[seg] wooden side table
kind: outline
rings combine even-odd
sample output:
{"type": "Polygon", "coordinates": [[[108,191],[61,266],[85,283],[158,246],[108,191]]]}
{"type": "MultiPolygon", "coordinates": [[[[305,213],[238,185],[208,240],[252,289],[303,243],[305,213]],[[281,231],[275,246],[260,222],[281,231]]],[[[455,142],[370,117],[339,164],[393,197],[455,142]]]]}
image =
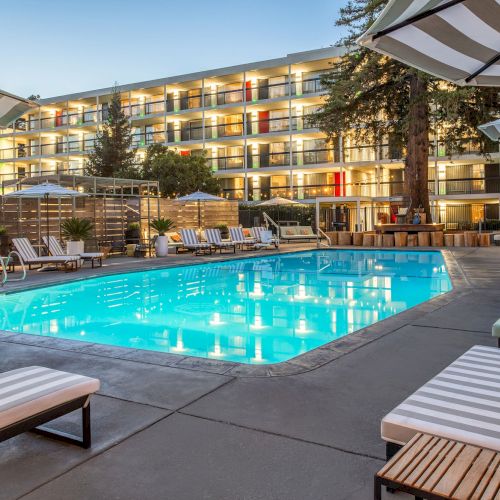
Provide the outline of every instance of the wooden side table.
{"type": "Polygon", "coordinates": [[[476,499],[487,500],[497,498],[500,487],[500,453],[475,446],[426,434],[418,433],[375,475],[374,499],[380,500],[382,486],[401,491],[413,495],[418,499],[476,499]]]}

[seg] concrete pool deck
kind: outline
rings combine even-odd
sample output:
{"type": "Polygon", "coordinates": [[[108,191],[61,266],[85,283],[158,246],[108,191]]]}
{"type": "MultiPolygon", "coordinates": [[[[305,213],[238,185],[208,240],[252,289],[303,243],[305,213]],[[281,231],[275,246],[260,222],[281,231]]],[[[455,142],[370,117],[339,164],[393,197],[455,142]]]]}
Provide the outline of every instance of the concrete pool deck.
{"type": "MultiPolygon", "coordinates": [[[[381,417],[473,344],[494,345],[490,326],[500,315],[500,248],[460,248],[449,250],[448,265],[456,286],[454,291],[378,324],[364,334],[370,341],[361,342],[357,333],[338,340],[337,355],[320,366],[290,375],[286,373],[242,374],[223,372],[215,365],[209,370],[173,363],[164,363],[150,353],[129,350],[118,357],[105,346],[64,345],[57,339],[5,334],[0,337],[0,371],[36,364],[99,377],[103,387],[92,402],[94,447],[87,451],[28,433],[0,444],[0,499],[26,498],[35,499],[138,498],[181,499],[372,499],[373,473],[383,465],[385,450],[379,432],[381,417]]],[[[32,278],[39,283],[73,276],[60,273],[40,273],[32,278]]],[[[77,431],[77,416],[58,420],[58,427],[77,431]]],[[[193,263],[192,255],[177,258],[193,263]]],[[[137,266],[151,266],[150,260],[137,266]]]]}

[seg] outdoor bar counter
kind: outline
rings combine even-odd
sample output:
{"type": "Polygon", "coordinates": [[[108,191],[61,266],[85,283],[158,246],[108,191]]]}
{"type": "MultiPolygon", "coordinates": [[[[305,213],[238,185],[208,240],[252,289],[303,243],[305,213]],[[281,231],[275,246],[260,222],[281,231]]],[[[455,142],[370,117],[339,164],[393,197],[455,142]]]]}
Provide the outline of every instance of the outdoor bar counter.
{"type": "Polygon", "coordinates": [[[427,232],[444,231],[444,224],[437,223],[425,224],[404,224],[390,223],[388,224],[379,224],[375,225],[376,232],[381,234],[388,233],[405,232],[410,233],[427,232]]]}

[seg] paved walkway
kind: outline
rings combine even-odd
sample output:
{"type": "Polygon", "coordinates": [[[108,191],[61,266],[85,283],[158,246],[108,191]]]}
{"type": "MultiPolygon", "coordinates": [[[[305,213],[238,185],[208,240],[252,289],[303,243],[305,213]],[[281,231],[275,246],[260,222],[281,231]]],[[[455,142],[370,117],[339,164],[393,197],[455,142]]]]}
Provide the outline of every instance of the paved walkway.
{"type": "MultiPolygon", "coordinates": [[[[149,363],[140,357],[120,359],[87,351],[63,350],[51,339],[29,343],[10,342],[8,337],[0,338],[0,372],[34,363],[98,377],[102,380],[102,389],[93,402],[94,447],[87,451],[27,433],[0,445],[0,499],[71,499],[274,500],[371,499],[373,473],[383,465],[384,446],[378,434],[381,417],[404,398],[474,344],[495,345],[490,336],[491,325],[500,315],[500,248],[465,248],[452,251],[470,285],[448,302],[399,323],[396,329],[316,369],[299,375],[266,377],[241,377],[149,363]]],[[[60,428],[77,430],[77,418],[64,418],[59,421],[60,428]]]]}

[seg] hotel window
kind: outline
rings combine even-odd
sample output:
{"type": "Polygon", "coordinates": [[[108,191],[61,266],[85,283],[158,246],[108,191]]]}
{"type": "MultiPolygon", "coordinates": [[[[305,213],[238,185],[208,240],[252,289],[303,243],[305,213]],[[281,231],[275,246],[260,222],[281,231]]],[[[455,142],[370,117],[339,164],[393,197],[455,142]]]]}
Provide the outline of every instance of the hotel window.
{"type": "Polygon", "coordinates": [[[302,74],[302,84],[303,94],[321,92],[322,88],[319,81],[321,74],[325,73],[329,70],[319,70],[321,71],[307,72],[302,74]]]}
{"type": "Polygon", "coordinates": [[[284,97],[288,95],[288,90],[287,86],[288,76],[281,76],[279,77],[275,77],[269,78],[268,82],[269,86],[269,98],[273,98],[284,97]]]}
{"type": "Polygon", "coordinates": [[[225,104],[241,102],[243,101],[242,83],[239,82],[237,83],[228,84],[218,87],[218,104],[225,104]]]}
{"type": "Polygon", "coordinates": [[[71,152],[76,152],[81,151],[82,144],[81,143],[80,136],[75,134],[68,136],[68,150],[71,152]]]}
{"type": "Polygon", "coordinates": [[[236,136],[243,135],[243,118],[241,114],[236,115],[232,115],[221,117],[221,125],[223,125],[219,127],[219,136],[236,136]]]}
{"type": "Polygon", "coordinates": [[[309,140],[304,140],[303,145],[304,164],[309,164],[324,163],[333,161],[333,153],[331,149],[332,148],[328,149],[325,139],[313,139],[309,140]]]}
{"type": "Polygon", "coordinates": [[[198,108],[202,106],[201,97],[201,90],[202,89],[198,88],[197,89],[193,89],[188,91],[187,93],[188,99],[188,107],[189,109],[198,108]]]}
{"type": "Polygon", "coordinates": [[[243,146],[235,146],[231,147],[226,147],[226,162],[227,168],[243,168],[244,165],[243,146]]]}
{"type": "Polygon", "coordinates": [[[164,142],[165,138],[165,132],[164,134],[163,124],[157,124],[153,125],[149,125],[145,127],[145,144],[147,145],[155,143],[159,143],[164,142]]]}
{"type": "Polygon", "coordinates": [[[85,151],[92,150],[94,146],[95,134],[93,133],[85,133],[84,136],[83,146],[85,151]]]}
{"type": "Polygon", "coordinates": [[[269,126],[269,131],[271,132],[288,130],[289,126],[289,119],[288,121],[289,114],[289,110],[288,109],[284,110],[273,110],[269,112],[269,117],[270,121],[269,126]]]}
{"type": "Polygon", "coordinates": [[[290,164],[290,151],[289,142],[280,142],[278,143],[271,143],[269,153],[270,151],[270,166],[284,166],[290,164]]]}

